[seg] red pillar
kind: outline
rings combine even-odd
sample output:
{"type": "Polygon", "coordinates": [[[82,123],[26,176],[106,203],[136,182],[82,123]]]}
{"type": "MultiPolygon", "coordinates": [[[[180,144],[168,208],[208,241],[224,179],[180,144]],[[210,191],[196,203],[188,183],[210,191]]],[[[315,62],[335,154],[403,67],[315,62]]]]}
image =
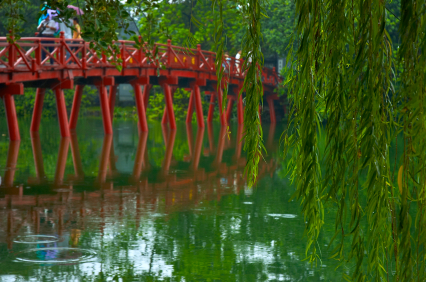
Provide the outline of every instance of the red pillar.
{"type": "Polygon", "coordinates": [[[188,107],[187,112],[186,123],[191,123],[192,121],[193,112],[194,108],[194,91],[191,91],[188,107]]]}
{"type": "Polygon", "coordinates": [[[148,132],[148,126],[147,124],[146,113],[142,94],[141,85],[139,84],[133,84],[134,91],[135,97],[135,101],[137,109],[139,119],[139,123],[140,129],[143,132],[148,132]]]}
{"type": "Polygon", "coordinates": [[[229,97],[228,102],[226,114],[226,119],[228,123],[229,123],[232,112],[232,110],[233,102],[234,102],[232,98],[229,97]]]}
{"type": "Polygon", "coordinates": [[[136,155],[135,160],[132,177],[134,181],[138,181],[140,177],[140,174],[142,169],[142,165],[144,162],[145,153],[148,134],[147,132],[141,132],[139,138],[139,140],[136,155]]]}
{"type": "Polygon", "coordinates": [[[273,99],[269,98],[267,100],[269,108],[270,114],[270,119],[271,123],[275,124],[276,122],[276,117],[275,112],[273,99]]]}
{"type": "Polygon", "coordinates": [[[60,129],[61,135],[63,137],[70,137],[70,133],[68,121],[68,118],[64,96],[62,89],[58,88],[56,88],[55,90],[54,88],[56,98],[57,112],[60,129]]]}
{"type": "Polygon", "coordinates": [[[192,159],[193,149],[193,140],[192,125],[191,123],[187,123],[186,126],[186,130],[188,146],[190,156],[192,159]]]}
{"type": "Polygon", "coordinates": [[[57,164],[54,179],[54,184],[57,185],[61,185],[63,181],[68,153],[70,138],[61,138],[59,151],[58,154],[57,164]]]}
{"type": "Polygon", "coordinates": [[[164,174],[168,174],[170,167],[172,156],[175,138],[176,132],[176,130],[171,129],[173,130],[170,130],[168,135],[166,147],[165,157],[162,170],[164,174]]]}
{"type": "Polygon", "coordinates": [[[99,183],[104,183],[106,180],[107,170],[109,159],[109,155],[111,150],[112,138],[113,136],[110,134],[106,134],[104,137],[102,149],[101,153],[101,157],[99,165],[98,178],[99,183]]]}
{"type": "Polygon", "coordinates": [[[73,130],[76,128],[77,124],[78,117],[80,108],[81,101],[84,85],[77,85],[75,91],[71,113],[70,118],[69,124],[69,128],[73,130]]]}
{"type": "Polygon", "coordinates": [[[202,144],[203,146],[204,127],[200,127],[202,128],[198,128],[196,139],[196,142],[194,152],[192,156],[192,168],[195,172],[198,168],[199,162],[201,154],[201,151],[203,147],[202,144]]]}
{"type": "Polygon", "coordinates": [[[143,95],[145,109],[147,109],[149,100],[149,93],[152,87],[152,85],[150,84],[146,84],[145,86],[144,84],[143,95]]]}
{"type": "Polygon", "coordinates": [[[204,128],[204,119],[202,105],[201,98],[200,89],[198,85],[194,85],[193,88],[192,94],[193,94],[195,104],[197,119],[197,123],[199,128],[204,128]]]}
{"type": "Polygon", "coordinates": [[[6,114],[8,127],[9,137],[10,141],[19,141],[20,139],[19,127],[17,118],[15,105],[14,101],[14,97],[10,94],[7,93],[3,94],[3,99],[5,107],[6,114]]]}
{"type": "Polygon", "coordinates": [[[101,110],[103,122],[104,132],[106,135],[113,134],[109,107],[107,94],[106,87],[106,86],[102,84],[98,86],[100,101],[101,110]]]}
{"type": "Polygon", "coordinates": [[[74,132],[74,134],[71,134],[71,150],[74,168],[75,177],[77,178],[81,178],[85,175],[84,174],[82,167],[81,155],[80,154],[78,144],[77,136],[74,132]]]}
{"type": "Polygon", "coordinates": [[[35,168],[38,181],[40,182],[45,178],[45,174],[43,161],[42,154],[40,138],[38,132],[35,132],[31,133],[31,138],[32,148],[34,160],[35,168]]]}
{"type": "Polygon", "coordinates": [[[109,96],[109,108],[110,112],[111,122],[113,122],[114,111],[115,103],[116,99],[117,85],[112,85],[111,87],[110,85],[109,96]]]}
{"type": "Polygon", "coordinates": [[[223,94],[222,89],[219,89],[218,92],[218,102],[220,117],[221,124],[222,126],[226,126],[227,125],[225,113],[223,110],[222,105],[223,94]]]}
{"type": "MultiPolygon", "coordinates": [[[[163,112],[162,123],[163,124],[167,124],[168,122],[167,107],[165,107],[163,112]]],[[[172,102],[174,98],[174,94],[177,88],[176,86],[172,86],[174,87],[170,87],[172,96],[172,102]]]]}
{"type": "Polygon", "coordinates": [[[47,89],[41,88],[37,88],[33,112],[32,120],[30,130],[30,132],[38,132],[39,130],[40,123],[42,114],[43,105],[45,94],[45,90],[47,89]]]}
{"type": "Polygon", "coordinates": [[[215,102],[215,93],[213,92],[211,92],[210,102],[208,114],[207,122],[212,122],[213,118],[215,102]]]}
{"type": "Polygon", "coordinates": [[[243,126],[241,125],[239,125],[237,129],[236,147],[235,150],[235,157],[237,165],[238,165],[238,160],[239,160],[241,156],[241,152],[243,141],[243,126]]]}
{"type": "Polygon", "coordinates": [[[13,184],[16,168],[18,158],[20,143],[19,139],[14,141],[9,141],[9,146],[6,164],[6,169],[3,182],[2,185],[6,187],[10,187],[14,185],[13,184]]]}
{"type": "Polygon", "coordinates": [[[176,125],[174,112],[173,107],[172,93],[171,92],[170,85],[165,83],[165,84],[162,85],[163,87],[166,105],[168,118],[169,118],[170,125],[170,129],[176,129],[176,125]]]}
{"type": "Polygon", "coordinates": [[[215,163],[218,167],[222,160],[223,154],[225,142],[225,138],[227,138],[226,131],[226,127],[222,126],[220,130],[219,138],[218,142],[218,146],[215,161],[215,163]]]}
{"type": "Polygon", "coordinates": [[[242,95],[239,95],[238,101],[237,104],[237,110],[238,124],[241,125],[244,123],[244,110],[243,106],[242,95]]]}
{"type": "Polygon", "coordinates": [[[208,131],[209,147],[209,152],[210,150],[209,154],[213,154],[215,148],[214,143],[213,128],[211,123],[208,123],[207,126],[208,131]]]}

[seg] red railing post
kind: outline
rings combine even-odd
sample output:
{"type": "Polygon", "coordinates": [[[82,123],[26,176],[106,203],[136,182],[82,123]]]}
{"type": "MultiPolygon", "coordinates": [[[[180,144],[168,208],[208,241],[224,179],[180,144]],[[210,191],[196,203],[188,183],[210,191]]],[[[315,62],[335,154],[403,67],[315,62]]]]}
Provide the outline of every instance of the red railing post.
{"type": "MultiPolygon", "coordinates": [[[[14,43],[12,43],[8,42],[9,47],[8,60],[11,70],[15,69],[14,68],[14,65],[16,60],[16,56],[15,52],[16,47],[14,43]]],[[[10,38],[13,42],[14,39],[14,37],[13,33],[10,37],[10,38]]],[[[9,34],[13,32],[9,31],[9,34]]]]}
{"type": "Polygon", "coordinates": [[[167,41],[167,47],[168,45],[167,52],[167,65],[170,66],[172,62],[172,52],[171,41],[169,38],[167,41]]]}
{"type": "Polygon", "coordinates": [[[43,105],[45,94],[45,90],[47,89],[41,88],[37,88],[36,93],[35,101],[33,111],[32,121],[31,123],[30,132],[38,132],[39,130],[40,123],[42,114],[43,105]]]}
{"type": "MultiPolygon", "coordinates": [[[[87,68],[87,59],[86,52],[87,54],[86,47],[86,43],[83,41],[83,46],[81,50],[82,54],[81,59],[81,63],[83,70],[86,70],[87,68]]],[[[80,44],[82,41],[79,41],[80,44]]],[[[76,55],[77,57],[77,54],[76,55]]]]}
{"type": "Polygon", "coordinates": [[[60,56],[59,60],[62,67],[65,67],[66,50],[65,45],[65,40],[64,33],[62,30],[60,33],[60,49],[59,56],[60,56]]]}
{"type": "Polygon", "coordinates": [[[35,42],[37,45],[37,47],[35,51],[35,58],[36,62],[40,68],[42,60],[41,58],[42,58],[41,54],[42,54],[41,40],[39,39],[38,38],[36,42],[35,42]]]}
{"type": "Polygon", "coordinates": [[[202,53],[201,49],[201,45],[199,44],[197,44],[197,48],[196,63],[196,69],[199,70],[200,68],[201,58],[200,58],[202,53]]]}

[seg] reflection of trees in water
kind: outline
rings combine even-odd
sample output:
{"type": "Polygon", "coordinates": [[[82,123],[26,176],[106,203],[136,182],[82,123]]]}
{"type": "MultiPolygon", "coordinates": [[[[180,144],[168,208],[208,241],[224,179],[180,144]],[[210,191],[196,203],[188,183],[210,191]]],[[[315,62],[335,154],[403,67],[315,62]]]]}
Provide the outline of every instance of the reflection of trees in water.
{"type": "MultiPolygon", "coordinates": [[[[70,238],[61,242],[69,246],[95,250],[99,255],[96,261],[81,265],[60,265],[52,267],[51,271],[35,266],[23,272],[17,264],[6,264],[9,271],[26,278],[38,275],[48,280],[66,281],[67,277],[90,281],[112,279],[139,280],[183,279],[187,281],[212,280],[237,281],[287,280],[318,281],[322,275],[326,280],[338,281],[339,272],[333,272],[328,269],[311,269],[307,263],[302,261],[305,245],[301,238],[304,226],[302,218],[274,218],[267,214],[299,214],[300,208],[296,202],[287,202],[291,193],[285,181],[275,177],[261,179],[253,189],[245,191],[245,182],[242,177],[244,158],[241,154],[241,146],[236,147],[239,131],[235,130],[230,139],[222,139],[219,128],[206,128],[203,139],[198,136],[200,131],[196,129],[190,134],[184,130],[177,131],[175,136],[169,134],[164,139],[162,130],[158,128],[150,131],[145,147],[135,134],[134,165],[140,164],[136,170],[130,168],[128,173],[111,171],[114,167],[110,149],[116,141],[112,142],[93,135],[78,135],[78,144],[73,149],[74,140],[70,140],[71,153],[66,156],[64,175],[56,179],[64,179],[59,186],[51,185],[35,197],[24,191],[22,198],[12,196],[12,205],[21,199],[28,202],[27,207],[32,207],[32,211],[21,227],[34,232],[48,233],[56,232],[70,238]],[[97,174],[103,161],[108,170],[101,186],[97,174]],[[78,147],[81,159],[81,167],[74,167],[75,151],[78,147]],[[174,144],[170,159],[166,161],[167,144],[174,144]],[[151,153],[152,144],[161,149],[163,154],[155,155],[151,153]],[[163,170],[166,162],[171,169],[163,170]],[[146,148],[145,154],[138,152],[146,148]],[[167,140],[172,136],[174,141],[167,140]],[[45,210],[51,211],[43,215],[45,210]]],[[[52,166],[51,171],[57,173],[58,153],[61,149],[58,144],[50,149],[41,148],[44,167],[52,166]]],[[[259,168],[261,176],[272,175],[275,170],[273,142],[265,142],[270,147],[269,154],[259,168]]],[[[1,218],[8,218],[8,212],[17,224],[28,212],[25,207],[14,211],[8,210],[0,211],[1,218]]],[[[34,152],[20,150],[31,146],[31,142],[22,141],[18,158],[33,162],[34,152]],[[22,154],[31,154],[22,158],[22,154]]],[[[46,258],[60,255],[69,258],[77,256],[79,252],[49,253],[39,253],[46,258]]],[[[17,170],[16,174],[20,180],[29,175],[17,170]]],[[[317,243],[323,247],[330,238],[324,237],[317,243]]],[[[119,156],[120,148],[118,143],[114,148],[115,154],[119,156]]],[[[40,144],[49,137],[40,135],[40,144]]],[[[47,174],[49,183],[54,179],[47,174]]],[[[29,174],[35,178],[35,171],[29,174]]],[[[0,200],[0,206],[7,202],[0,200]]]]}

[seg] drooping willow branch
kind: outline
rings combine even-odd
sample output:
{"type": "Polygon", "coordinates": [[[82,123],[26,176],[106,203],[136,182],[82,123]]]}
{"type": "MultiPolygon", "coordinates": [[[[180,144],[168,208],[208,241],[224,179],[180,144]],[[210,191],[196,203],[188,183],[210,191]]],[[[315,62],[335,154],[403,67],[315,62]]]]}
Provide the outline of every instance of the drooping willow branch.
{"type": "Polygon", "coordinates": [[[292,77],[287,78],[292,108],[289,129],[284,137],[287,152],[292,152],[289,173],[297,188],[295,195],[302,203],[302,209],[306,220],[307,256],[314,262],[318,257],[316,241],[321,231],[325,204],[335,209],[335,234],[331,241],[332,257],[343,263],[354,263],[351,276],[341,277],[347,280],[360,281],[370,280],[383,281],[425,281],[426,238],[424,209],[426,177],[425,173],[426,155],[424,138],[426,133],[424,69],[426,56],[422,50],[426,47],[425,31],[425,1],[401,0],[400,34],[402,43],[397,53],[393,51],[392,44],[386,25],[387,10],[383,1],[296,0],[297,43],[292,77]],[[403,153],[398,155],[393,140],[403,140],[403,153]],[[393,178],[391,172],[396,167],[399,171],[397,179],[393,178]],[[321,136],[325,136],[325,148],[320,147],[321,136]],[[396,159],[398,163],[391,163],[391,154],[396,159]]]}

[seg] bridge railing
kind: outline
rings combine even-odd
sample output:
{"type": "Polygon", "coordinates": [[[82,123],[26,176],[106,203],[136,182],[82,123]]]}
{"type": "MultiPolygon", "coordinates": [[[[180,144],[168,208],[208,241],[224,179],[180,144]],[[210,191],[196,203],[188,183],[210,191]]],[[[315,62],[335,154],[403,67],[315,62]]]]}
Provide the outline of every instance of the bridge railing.
{"type": "MultiPolygon", "coordinates": [[[[108,57],[103,54],[99,54],[90,48],[90,43],[82,40],[66,39],[62,36],[58,38],[51,38],[31,37],[18,39],[15,44],[10,44],[5,37],[0,37],[0,72],[36,72],[45,70],[76,69],[88,69],[102,67],[116,68],[118,64],[123,68],[157,68],[164,66],[168,69],[189,70],[209,73],[214,76],[216,71],[215,64],[216,53],[202,50],[199,46],[195,49],[173,46],[169,40],[167,44],[155,44],[151,51],[144,48],[136,48],[133,41],[120,40],[116,43],[121,53],[108,57]],[[153,57],[154,53],[159,56],[153,57]],[[150,57],[146,54],[150,52],[150,57]]],[[[223,60],[222,67],[224,67],[226,76],[243,78],[241,71],[243,61],[232,57],[227,61],[223,60]]],[[[263,68],[263,83],[277,84],[279,78],[274,69],[263,68]]]]}

